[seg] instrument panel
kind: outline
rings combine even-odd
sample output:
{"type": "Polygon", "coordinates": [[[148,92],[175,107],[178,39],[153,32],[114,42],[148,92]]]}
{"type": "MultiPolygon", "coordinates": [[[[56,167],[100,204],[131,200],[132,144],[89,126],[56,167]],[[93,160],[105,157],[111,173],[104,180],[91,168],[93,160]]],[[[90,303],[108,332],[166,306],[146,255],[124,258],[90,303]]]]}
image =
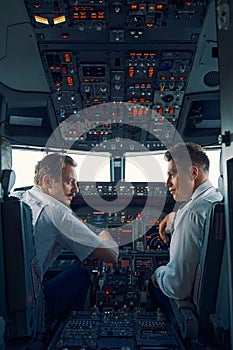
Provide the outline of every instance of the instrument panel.
{"type": "Polygon", "coordinates": [[[122,350],[183,350],[184,348],[178,337],[174,328],[169,323],[163,312],[159,310],[157,312],[147,311],[141,308],[131,309],[125,308],[121,310],[105,310],[93,309],[92,312],[74,312],[68,319],[59,335],[53,341],[48,348],[48,350],[68,349],[70,350],[79,349],[122,350]]]}
{"type": "Polygon", "coordinates": [[[171,211],[175,203],[163,183],[135,183],[125,184],[110,182],[95,183],[79,182],[79,191],[72,203],[72,208],[78,218],[93,230],[97,235],[104,229],[108,230],[119,247],[119,258],[116,264],[102,262],[90,256],[81,263],[73,253],[64,251],[62,255],[57,259],[47,274],[54,274],[66,268],[71,264],[78,263],[87,268],[92,276],[92,288],[90,300],[91,305],[99,308],[106,307],[121,309],[125,304],[128,308],[139,307],[148,307],[149,300],[147,294],[148,283],[156,267],[166,264],[169,257],[169,246],[162,241],[159,234],[159,224],[167,212],[171,211]],[[97,209],[101,202],[101,210],[97,209]]]}
{"type": "Polygon", "coordinates": [[[167,251],[168,247],[162,242],[158,232],[159,223],[166,213],[172,210],[175,203],[164,184],[159,182],[153,183],[143,183],[111,182],[99,183],[79,182],[79,192],[72,202],[72,208],[82,222],[90,226],[91,229],[98,234],[103,229],[107,229],[119,245],[121,252],[136,252],[167,251]]]}

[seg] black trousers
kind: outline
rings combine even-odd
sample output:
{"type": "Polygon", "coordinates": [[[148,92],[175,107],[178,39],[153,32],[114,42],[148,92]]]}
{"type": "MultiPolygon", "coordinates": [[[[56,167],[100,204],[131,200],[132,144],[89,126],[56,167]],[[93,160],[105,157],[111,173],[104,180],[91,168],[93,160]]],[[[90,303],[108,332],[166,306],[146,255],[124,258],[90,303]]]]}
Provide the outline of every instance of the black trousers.
{"type": "Polygon", "coordinates": [[[90,277],[88,269],[83,268],[78,265],[74,264],[56,276],[50,279],[43,282],[43,286],[46,310],[46,317],[48,324],[56,320],[62,319],[62,317],[66,315],[67,311],[72,310],[82,310],[83,308],[90,284],[90,277]]]}
{"type": "Polygon", "coordinates": [[[171,316],[173,315],[173,311],[168,297],[160,290],[160,288],[154,286],[151,280],[150,280],[148,284],[148,291],[151,299],[152,305],[154,309],[159,308],[166,312],[167,315],[171,316]]]}

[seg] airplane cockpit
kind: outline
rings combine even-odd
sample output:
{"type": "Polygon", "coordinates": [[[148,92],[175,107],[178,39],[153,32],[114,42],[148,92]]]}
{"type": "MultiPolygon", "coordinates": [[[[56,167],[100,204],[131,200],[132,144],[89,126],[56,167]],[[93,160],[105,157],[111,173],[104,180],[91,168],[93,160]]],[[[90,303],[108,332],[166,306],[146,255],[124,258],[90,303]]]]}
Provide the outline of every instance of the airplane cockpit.
{"type": "Polygon", "coordinates": [[[231,74],[233,53],[231,47],[231,3],[211,0],[124,0],[9,0],[0,2],[0,166],[0,228],[0,350],[233,350],[233,335],[232,221],[232,193],[233,173],[232,161],[231,74]],[[78,191],[70,204],[74,214],[97,235],[104,229],[108,230],[119,247],[118,263],[106,263],[90,256],[82,261],[71,251],[64,249],[43,277],[47,281],[76,264],[88,270],[91,282],[82,310],[67,309],[62,319],[48,325],[45,320],[45,302],[37,271],[37,253],[34,240],[32,213],[29,207],[11,194],[15,191],[25,191],[33,186],[33,176],[21,185],[17,181],[21,175],[25,179],[31,165],[23,165],[29,151],[33,161],[52,153],[71,155],[78,163],[78,191]],[[168,213],[177,210],[180,204],[174,200],[166,185],[167,170],[163,169],[164,152],[177,143],[198,143],[210,154],[216,152],[214,175],[220,180],[216,185],[222,193],[223,201],[213,203],[207,215],[204,236],[191,297],[184,300],[169,300],[174,314],[170,317],[162,308],[153,308],[148,292],[148,284],[156,268],[167,264],[169,260],[169,244],[164,243],[159,233],[159,225],[168,213]],[[17,157],[20,164],[16,171],[15,164],[17,157]]]}

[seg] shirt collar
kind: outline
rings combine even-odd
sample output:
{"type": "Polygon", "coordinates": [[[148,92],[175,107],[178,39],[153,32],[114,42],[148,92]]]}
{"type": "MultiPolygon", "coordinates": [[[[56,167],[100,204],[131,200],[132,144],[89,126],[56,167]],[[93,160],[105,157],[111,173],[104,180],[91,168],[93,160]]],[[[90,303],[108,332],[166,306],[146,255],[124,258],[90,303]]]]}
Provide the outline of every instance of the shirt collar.
{"type": "Polygon", "coordinates": [[[207,190],[212,187],[213,187],[212,183],[208,180],[205,181],[205,182],[198,186],[192,195],[191,200],[194,200],[195,199],[207,190]]]}
{"type": "Polygon", "coordinates": [[[61,202],[53,197],[43,192],[39,187],[35,186],[33,186],[29,191],[36,199],[42,202],[46,205],[54,206],[58,206],[58,205],[62,207],[67,210],[71,211],[72,213],[72,209],[70,208],[66,205],[61,202]]]}

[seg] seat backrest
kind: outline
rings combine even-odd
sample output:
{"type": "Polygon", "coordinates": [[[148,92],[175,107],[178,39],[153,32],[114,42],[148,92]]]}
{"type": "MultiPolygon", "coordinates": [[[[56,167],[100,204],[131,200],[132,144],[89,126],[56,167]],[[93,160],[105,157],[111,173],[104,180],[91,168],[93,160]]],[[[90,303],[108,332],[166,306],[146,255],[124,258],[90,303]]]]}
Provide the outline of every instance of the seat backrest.
{"type": "Polygon", "coordinates": [[[5,177],[11,176],[9,171],[7,172],[3,171],[1,181],[4,194],[1,204],[1,209],[2,235],[4,260],[5,287],[6,303],[6,313],[5,317],[6,325],[6,340],[11,340],[20,338],[33,337],[37,329],[37,322],[38,308],[40,304],[40,280],[37,269],[37,262],[34,241],[34,237],[32,221],[32,213],[30,207],[15,197],[8,197],[9,190],[6,185],[10,183],[5,177]]]}
{"type": "Polygon", "coordinates": [[[196,308],[196,312],[198,321],[199,331],[204,331],[208,330],[209,324],[209,316],[215,312],[216,301],[219,281],[220,272],[223,253],[225,238],[225,226],[224,203],[215,202],[212,206],[207,216],[203,240],[203,245],[201,251],[199,262],[197,268],[193,291],[193,302],[196,308]]]}
{"type": "Polygon", "coordinates": [[[223,254],[225,238],[225,226],[224,203],[216,202],[212,204],[207,216],[204,230],[203,243],[197,267],[194,284],[192,298],[185,300],[178,300],[170,299],[170,301],[175,317],[178,326],[184,339],[196,339],[196,338],[208,335],[209,331],[211,330],[210,315],[215,313],[219,279],[223,254]]]}

